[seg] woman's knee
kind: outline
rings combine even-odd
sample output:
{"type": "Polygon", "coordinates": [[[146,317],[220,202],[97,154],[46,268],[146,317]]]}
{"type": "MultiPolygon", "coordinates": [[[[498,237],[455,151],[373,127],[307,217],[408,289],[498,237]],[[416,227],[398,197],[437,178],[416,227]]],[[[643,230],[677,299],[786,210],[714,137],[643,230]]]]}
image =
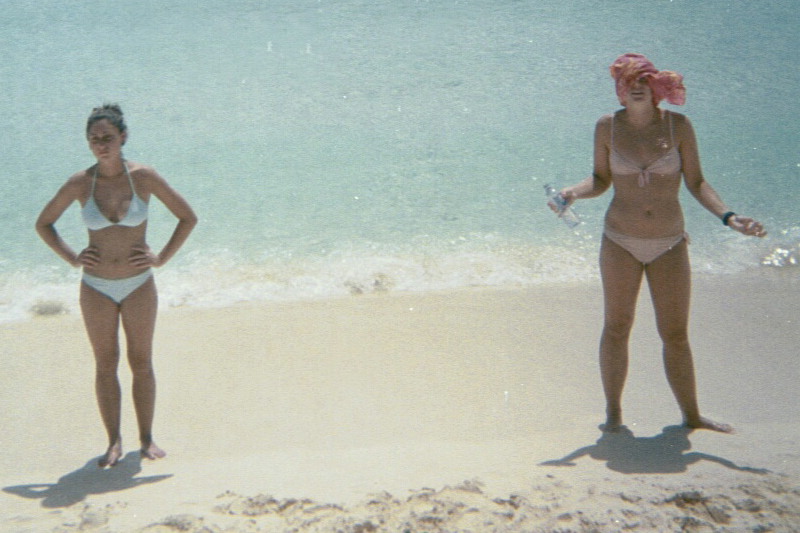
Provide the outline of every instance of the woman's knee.
{"type": "Polygon", "coordinates": [[[617,340],[628,340],[633,324],[633,316],[626,316],[607,316],[604,323],[603,335],[609,338],[617,340]]]}
{"type": "Polygon", "coordinates": [[[95,367],[97,372],[111,372],[116,373],[118,367],[120,356],[119,350],[115,348],[101,349],[103,348],[95,348],[94,351],[95,367]]]}
{"type": "Polygon", "coordinates": [[[685,326],[681,326],[667,327],[663,326],[658,328],[659,335],[665,347],[679,349],[688,348],[689,344],[688,331],[685,326]]]}
{"type": "Polygon", "coordinates": [[[152,355],[150,350],[141,350],[133,349],[128,351],[128,363],[130,368],[133,373],[153,373],[152,355]]]}

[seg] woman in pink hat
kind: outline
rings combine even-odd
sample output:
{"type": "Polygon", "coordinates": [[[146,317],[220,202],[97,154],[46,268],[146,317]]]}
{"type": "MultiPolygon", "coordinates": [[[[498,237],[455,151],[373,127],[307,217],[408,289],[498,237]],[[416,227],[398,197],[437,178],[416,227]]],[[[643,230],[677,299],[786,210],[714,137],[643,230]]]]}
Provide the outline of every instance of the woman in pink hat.
{"type": "Polygon", "coordinates": [[[766,234],[762,225],[751,218],[738,215],[727,206],[703,177],[696,139],[691,123],[686,116],[659,108],[660,100],[679,105],[686,101],[682,75],[669,71],[658,71],[644,55],[628,53],[617,58],[610,68],[622,109],[599,119],[595,130],[593,175],[559,192],[568,205],[576,200],[598,197],[613,185],[614,195],[607,212],[600,253],[600,267],[604,292],[605,316],[600,348],[601,375],[606,399],[607,421],[602,427],[606,432],[622,428],[621,398],[628,369],[628,341],[634,318],[636,302],[643,277],[647,279],[655,311],[658,331],[663,343],[663,357],[668,380],[688,427],[731,433],[732,427],[702,417],[698,407],[692,355],[687,333],[690,295],[690,268],[683,214],[679,202],[679,192],[682,180],[693,196],[725,225],[743,234],[761,237],[766,234]]]}

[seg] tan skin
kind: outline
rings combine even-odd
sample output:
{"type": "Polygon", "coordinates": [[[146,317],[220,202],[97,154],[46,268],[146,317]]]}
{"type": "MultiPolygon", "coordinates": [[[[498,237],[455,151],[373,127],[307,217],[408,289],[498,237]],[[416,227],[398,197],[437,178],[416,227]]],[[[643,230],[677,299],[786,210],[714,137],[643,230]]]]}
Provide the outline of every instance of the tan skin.
{"type": "MultiPolygon", "coordinates": [[[[70,177],[42,211],[36,223],[36,230],[44,241],[61,257],[74,267],[82,267],[86,273],[109,279],[125,278],[137,275],[149,268],[162,266],[178,251],[198,221],[189,205],[154,169],[126,161],[137,194],[147,203],[152,195],[159,199],[179,221],[171,237],[158,255],[149,249],[145,238],[147,221],[136,227],[113,226],[95,231],[89,230],[89,245],[77,253],[61,239],[54,225],[67,208],[76,201],[85,206],[91,192],[92,175],[97,168],[95,200],[101,212],[112,222],[120,221],[127,212],[133,194],[123,167],[122,148],[127,136],[105,118],[92,124],[87,135],[89,146],[97,161],[95,165],[70,177]]],[[[157,295],[155,281],[151,278],[119,304],[82,282],[80,292],[80,302],[85,325],[95,358],[96,368],[95,388],[102,419],[108,435],[108,449],[98,462],[101,467],[115,466],[123,455],[120,426],[121,391],[117,371],[120,356],[119,341],[119,325],[125,331],[128,361],[133,377],[133,398],[138,424],[142,456],[149,459],[164,458],[165,452],[153,441],[152,432],[156,387],[152,363],[152,343],[157,310],[157,295]]]]}
{"type": "MultiPolygon", "coordinates": [[[[607,431],[618,431],[623,425],[621,400],[628,369],[628,342],[634,319],[636,302],[642,279],[647,279],[655,311],[657,327],[663,346],[663,359],[667,378],[688,427],[730,433],[734,428],[701,416],[698,405],[692,354],[688,337],[688,328],[691,276],[686,240],[681,242],[649,264],[642,264],[626,250],[604,236],[601,244],[600,263],[605,305],[604,326],[600,344],[601,377],[606,398],[607,419],[602,428],[607,431]]],[[[684,231],[684,220],[679,201],[681,180],[693,196],[709,211],[720,218],[730,210],[703,176],[694,132],[688,117],[671,112],[675,144],[682,160],[682,171],[674,175],[653,174],[648,185],[640,187],[635,176],[611,176],[610,163],[612,116],[604,116],[598,121],[595,132],[593,176],[560,192],[569,205],[576,200],[597,197],[614,185],[614,195],[606,215],[606,225],[618,233],[641,238],[655,238],[679,235],[684,231]]],[[[652,94],[646,78],[633,83],[623,101],[624,108],[614,115],[614,148],[628,160],[645,167],[671,150],[669,126],[666,113],[652,102],[652,94]]],[[[762,225],[750,217],[734,216],[729,219],[729,227],[745,235],[764,237],[766,233],[762,225]]]]}

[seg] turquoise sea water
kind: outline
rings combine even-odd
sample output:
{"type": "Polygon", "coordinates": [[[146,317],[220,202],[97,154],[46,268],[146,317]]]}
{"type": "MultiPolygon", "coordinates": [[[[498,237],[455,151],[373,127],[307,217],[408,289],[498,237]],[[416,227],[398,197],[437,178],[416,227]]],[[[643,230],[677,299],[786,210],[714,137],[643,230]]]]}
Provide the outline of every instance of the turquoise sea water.
{"type": "MultiPolygon", "coordinates": [[[[190,201],[202,221],[179,255],[157,274],[163,306],[224,306],[238,301],[316,298],[380,291],[423,291],[458,287],[521,285],[597,279],[596,259],[603,214],[611,195],[576,205],[584,223],[574,235],[544,206],[543,183],[566,185],[591,172],[592,131],[597,117],[618,107],[607,67],[616,56],[629,50],[647,54],[659,68],[681,71],[688,89],[688,104],[676,109],[691,116],[698,133],[706,176],[731,207],[761,219],[771,232],[766,240],[747,239],[728,230],[684,193],[695,275],[765,274],[778,270],[794,277],[800,232],[797,204],[800,196],[800,137],[795,119],[800,107],[798,12],[792,2],[660,0],[644,4],[626,0],[472,0],[339,0],[75,1],[5,2],[0,27],[2,98],[0,102],[0,234],[0,322],[24,320],[43,309],[77,310],[78,272],[62,262],[37,237],[32,227],[38,212],[70,174],[94,162],[84,140],[85,119],[92,107],[108,100],[122,104],[131,132],[125,156],[154,166],[190,201]]],[[[59,231],[77,249],[87,241],[76,205],[59,221],[59,231]]],[[[175,222],[155,203],[149,229],[152,247],[163,245],[175,222]]]]}

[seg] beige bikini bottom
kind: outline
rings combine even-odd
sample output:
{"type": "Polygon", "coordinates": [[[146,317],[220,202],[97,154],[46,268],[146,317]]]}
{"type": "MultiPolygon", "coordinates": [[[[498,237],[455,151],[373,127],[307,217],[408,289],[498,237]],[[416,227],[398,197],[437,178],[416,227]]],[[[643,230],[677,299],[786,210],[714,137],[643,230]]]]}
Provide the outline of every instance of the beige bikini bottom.
{"type": "Polygon", "coordinates": [[[643,264],[649,264],[684,240],[689,241],[689,237],[686,231],[674,236],[655,238],[641,238],[633,237],[618,233],[605,227],[604,233],[609,239],[623,248],[643,264]]]}

